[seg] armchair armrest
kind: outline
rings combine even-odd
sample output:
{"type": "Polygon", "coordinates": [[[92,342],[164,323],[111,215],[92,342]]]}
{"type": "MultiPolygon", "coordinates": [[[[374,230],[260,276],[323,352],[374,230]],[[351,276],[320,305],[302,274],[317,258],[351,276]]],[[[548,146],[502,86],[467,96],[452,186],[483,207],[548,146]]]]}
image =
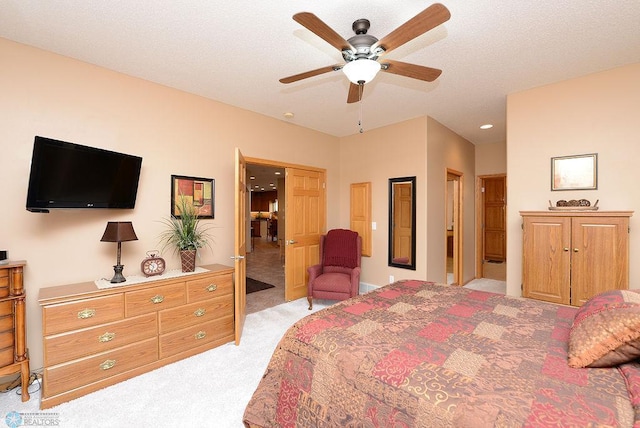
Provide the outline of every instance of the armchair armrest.
{"type": "Polygon", "coordinates": [[[352,269],[351,274],[351,297],[355,296],[359,294],[359,279],[361,271],[361,267],[356,267],[352,269]]]}
{"type": "Polygon", "coordinates": [[[307,271],[309,275],[308,282],[308,295],[311,296],[312,294],[312,284],[315,279],[320,275],[321,275],[323,270],[321,264],[315,264],[317,265],[308,266],[307,271]]]}

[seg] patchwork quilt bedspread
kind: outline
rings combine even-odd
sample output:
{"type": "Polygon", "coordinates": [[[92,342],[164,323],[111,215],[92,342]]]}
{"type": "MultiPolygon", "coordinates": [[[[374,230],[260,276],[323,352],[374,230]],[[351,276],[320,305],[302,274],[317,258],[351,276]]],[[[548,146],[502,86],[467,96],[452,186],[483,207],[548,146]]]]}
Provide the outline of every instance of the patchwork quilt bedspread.
{"type": "Polygon", "coordinates": [[[542,302],[421,281],[400,281],[335,305],[304,318],[290,328],[278,345],[262,379],[245,411],[245,426],[264,427],[545,427],[631,427],[640,419],[635,415],[639,407],[640,365],[633,363],[611,368],[570,368],[567,363],[567,339],[576,309],[542,302]]]}

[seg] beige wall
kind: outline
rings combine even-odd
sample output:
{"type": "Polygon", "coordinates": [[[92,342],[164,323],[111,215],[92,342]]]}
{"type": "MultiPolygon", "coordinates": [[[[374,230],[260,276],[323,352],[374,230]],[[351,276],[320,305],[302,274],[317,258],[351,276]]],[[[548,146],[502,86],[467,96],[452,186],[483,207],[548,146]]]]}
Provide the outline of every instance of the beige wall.
{"type": "Polygon", "coordinates": [[[390,274],[395,280],[414,278],[446,282],[446,203],[445,199],[446,179],[446,169],[450,168],[464,173],[464,198],[466,202],[464,210],[464,232],[466,244],[464,248],[464,283],[474,278],[474,145],[427,116],[414,119],[341,139],[340,152],[340,198],[343,209],[340,218],[341,227],[349,227],[349,211],[350,183],[372,181],[372,220],[378,226],[372,233],[372,257],[363,257],[362,283],[379,286],[388,283],[390,274]],[[416,176],[417,203],[416,208],[417,225],[416,260],[416,271],[388,266],[388,178],[416,176]]]}
{"type": "Polygon", "coordinates": [[[500,174],[504,174],[507,170],[506,147],[506,141],[487,144],[477,144],[475,150],[475,172],[477,176],[483,175],[500,174]]]}
{"type": "Polygon", "coordinates": [[[520,295],[522,249],[521,210],[547,210],[549,199],[554,203],[560,199],[588,199],[593,203],[598,199],[600,210],[633,210],[636,214],[631,218],[630,235],[630,288],[640,288],[640,265],[634,262],[640,254],[640,180],[639,108],[640,104],[640,63],[607,71],[553,84],[510,95],[507,100],[507,147],[508,201],[507,217],[508,237],[507,292],[511,295],[520,295]],[[550,157],[587,153],[598,153],[598,189],[589,191],[550,191],[550,157]]]}
{"type": "Polygon", "coordinates": [[[426,237],[427,245],[426,258],[428,266],[428,280],[446,282],[446,202],[447,168],[462,173],[463,199],[463,220],[462,231],[463,235],[462,262],[463,267],[462,284],[466,283],[475,278],[475,183],[475,146],[430,117],[428,123],[427,178],[428,187],[426,220],[428,229],[426,237]]]}
{"type": "MultiPolygon", "coordinates": [[[[159,248],[158,236],[162,226],[159,221],[170,214],[170,174],[215,178],[215,219],[211,221],[214,237],[213,250],[202,251],[200,263],[219,263],[231,265],[229,257],[233,254],[234,150],[238,146],[246,156],[269,159],[327,169],[327,227],[337,226],[340,203],[338,196],[339,170],[337,166],[338,139],[324,134],[186,93],[5,40],[0,39],[0,168],[0,180],[3,184],[0,218],[0,249],[7,249],[12,260],[28,260],[24,275],[27,294],[27,337],[34,369],[42,366],[41,333],[41,315],[37,301],[39,288],[112,277],[116,254],[116,244],[99,242],[107,221],[132,221],[139,240],[123,243],[122,260],[125,275],[137,274],[146,251],[159,248]],[[35,214],[24,210],[34,134],[142,156],[143,160],[137,203],[135,210],[55,210],[48,214],[35,214]]],[[[163,254],[170,269],[179,267],[178,259],[168,250],[163,254]]]]}
{"type": "MultiPolygon", "coordinates": [[[[417,203],[416,208],[417,219],[426,219],[426,176],[425,172],[426,156],[427,119],[422,117],[381,128],[370,130],[341,139],[340,148],[340,204],[344,207],[350,207],[350,183],[371,182],[372,200],[372,221],[376,223],[376,230],[372,230],[372,257],[362,257],[362,270],[361,281],[369,285],[381,286],[388,283],[390,274],[395,280],[427,277],[426,250],[426,225],[423,221],[417,220],[416,271],[388,266],[388,179],[396,177],[416,176],[417,203]]],[[[349,227],[349,209],[343,209],[340,218],[341,227],[349,227]]]]}

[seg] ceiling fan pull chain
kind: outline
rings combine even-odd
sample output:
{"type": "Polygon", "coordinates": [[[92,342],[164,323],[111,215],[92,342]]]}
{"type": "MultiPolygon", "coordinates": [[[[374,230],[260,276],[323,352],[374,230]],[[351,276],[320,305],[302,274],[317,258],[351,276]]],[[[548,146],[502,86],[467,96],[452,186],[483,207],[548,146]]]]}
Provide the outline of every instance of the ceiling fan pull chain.
{"type": "Polygon", "coordinates": [[[358,124],[360,128],[358,132],[363,133],[364,131],[362,125],[362,120],[363,102],[362,98],[363,88],[364,84],[361,83],[357,86],[359,86],[359,101],[360,99],[359,105],[360,103],[359,119],[358,124]]]}

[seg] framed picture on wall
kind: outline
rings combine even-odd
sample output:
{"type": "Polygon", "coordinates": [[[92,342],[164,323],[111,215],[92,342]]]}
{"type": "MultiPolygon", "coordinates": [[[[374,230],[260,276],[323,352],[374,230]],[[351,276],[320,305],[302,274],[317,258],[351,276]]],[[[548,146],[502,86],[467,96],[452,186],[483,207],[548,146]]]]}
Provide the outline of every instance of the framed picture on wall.
{"type": "Polygon", "coordinates": [[[597,153],[557,157],[551,158],[551,191],[564,190],[593,190],[597,189],[597,153]]]}
{"type": "Polygon", "coordinates": [[[214,179],[207,178],[171,175],[171,215],[180,219],[180,214],[175,206],[180,197],[184,197],[190,203],[198,210],[198,217],[205,219],[214,219],[214,202],[215,184],[214,179]]]}

